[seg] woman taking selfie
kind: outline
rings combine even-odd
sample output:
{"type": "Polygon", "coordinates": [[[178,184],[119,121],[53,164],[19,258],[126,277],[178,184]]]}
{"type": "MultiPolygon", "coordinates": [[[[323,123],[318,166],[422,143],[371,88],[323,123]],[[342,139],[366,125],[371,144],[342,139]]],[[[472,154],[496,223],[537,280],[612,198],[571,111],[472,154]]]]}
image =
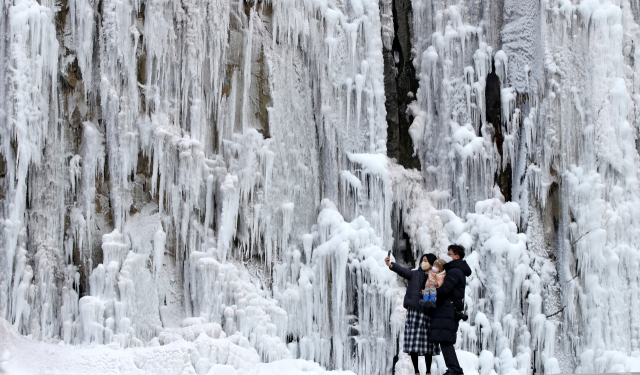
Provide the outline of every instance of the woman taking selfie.
{"type": "Polygon", "coordinates": [[[390,261],[390,257],[385,257],[385,262],[390,269],[408,281],[408,283],[403,305],[407,310],[404,334],[404,344],[403,351],[410,355],[413,365],[415,374],[419,375],[418,364],[418,356],[425,356],[427,374],[430,374],[431,363],[433,355],[440,355],[439,344],[430,343],[428,337],[431,321],[430,317],[427,313],[427,308],[418,304],[423,297],[422,289],[423,289],[428,277],[428,272],[437,258],[434,254],[424,254],[421,259],[420,266],[414,270],[410,270],[390,261]]]}

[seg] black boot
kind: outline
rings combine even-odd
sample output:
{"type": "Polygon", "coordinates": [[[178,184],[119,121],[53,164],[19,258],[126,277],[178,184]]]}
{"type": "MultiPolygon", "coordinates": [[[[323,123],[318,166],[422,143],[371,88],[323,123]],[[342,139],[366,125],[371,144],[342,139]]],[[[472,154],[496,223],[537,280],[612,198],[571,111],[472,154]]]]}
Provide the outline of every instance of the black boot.
{"type": "Polygon", "coordinates": [[[422,299],[418,302],[420,306],[425,307],[429,307],[431,308],[436,307],[436,303],[432,300],[431,299],[427,300],[422,299]]]}

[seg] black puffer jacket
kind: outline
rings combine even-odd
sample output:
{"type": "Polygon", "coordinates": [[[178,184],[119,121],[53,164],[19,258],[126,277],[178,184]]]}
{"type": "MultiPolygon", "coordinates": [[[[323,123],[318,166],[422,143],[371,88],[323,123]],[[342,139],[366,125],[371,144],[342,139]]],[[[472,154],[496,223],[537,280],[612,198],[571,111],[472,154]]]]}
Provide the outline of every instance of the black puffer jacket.
{"type": "MultiPolygon", "coordinates": [[[[423,290],[428,277],[428,273],[423,271],[421,268],[410,270],[401,266],[393,262],[391,270],[395,272],[400,276],[408,280],[407,290],[404,299],[403,306],[406,308],[412,308],[427,313],[429,312],[427,308],[420,306],[418,302],[422,299],[422,290],[423,290]]],[[[430,264],[434,263],[437,257],[433,254],[425,254],[420,258],[422,259],[425,255],[430,264]]]]}
{"type": "Polygon", "coordinates": [[[431,322],[431,327],[429,337],[429,341],[433,343],[455,344],[457,335],[458,326],[458,322],[455,318],[455,305],[461,312],[464,306],[463,302],[466,284],[466,277],[471,276],[471,270],[465,260],[458,259],[445,264],[444,268],[447,272],[443,283],[441,287],[437,289],[437,300],[436,307],[431,322]]]}

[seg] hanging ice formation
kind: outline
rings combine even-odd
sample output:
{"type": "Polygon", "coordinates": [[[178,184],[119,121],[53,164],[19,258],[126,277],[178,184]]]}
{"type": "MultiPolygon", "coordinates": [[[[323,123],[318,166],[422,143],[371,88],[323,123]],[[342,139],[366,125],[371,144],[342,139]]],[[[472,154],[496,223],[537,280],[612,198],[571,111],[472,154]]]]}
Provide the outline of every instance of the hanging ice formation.
{"type": "MultiPolygon", "coordinates": [[[[166,344],[179,339],[225,338],[264,361],[299,357],[332,368],[377,374],[390,374],[403,326],[402,284],[382,263],[387,249],[394,246],[398,260],[410,263],[422,252],[445,253],[448,242],[460,242],[471,251],[467,259],[473,269],[466,300],[470,321],[461,325],[459,347],[477,355],[480,374],[624,371],[640,348],[639,298],[640,201],[637,109],[639,94],[636,44],[640,39],[637,0],[563,0],[445,1],[339,0],[241,1],[217,0],[82,0],[54,1],[6,0],[0,16],[0,104],[0,228],[0,315],[24,334],[40,340],[128,347],[166,344]],[[399,37],[408,38],[417,86],[405,115],[413,122],[408,131],[422,170],[405,169],[387,156],[386,88],[397,71],[399,37]],[[400,18],[409,23],[399,36],[400,18]]],[[[192,365],[205,374],[218,359],[212,355],[192,365]]],[[[402,353],[395,369],[403,372],[408,361],[402,353]]]]}

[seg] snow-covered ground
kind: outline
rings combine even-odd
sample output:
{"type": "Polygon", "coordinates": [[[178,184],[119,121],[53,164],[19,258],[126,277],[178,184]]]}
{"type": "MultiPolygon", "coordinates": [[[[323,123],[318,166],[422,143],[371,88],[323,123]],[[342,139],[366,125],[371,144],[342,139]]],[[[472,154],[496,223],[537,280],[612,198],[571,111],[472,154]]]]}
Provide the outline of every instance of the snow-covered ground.
{"type": "MultiPolygon", "coordinates": [[[[344,375],[355,374],[350,371],[327,371],[316,363],[299,359],[288,359],[262,363],[255,350],[241,346],[241,337],[212,338],[209,331],[198,332],[198,328],[194,330],[198,337],[194,340],[177,340],[161,346],[157,341],[146,347],[124,349],[111,345],[70,346],[61,341],[57,344],[33,340],[18,333],[6,320],[2,319],[0,325],[0,370],[7,374],[154,374],[162,375],[185,374],[233,375],[237,374],[258,375],[344,375]]],[[[465,351],[458,351],[459,362],[467,375],[478,375],[481,365],[477,356],[465,351]]],[[[412,374],[412,367],[405,354],[396,368],[396,374],[412,374]]],[[[433,368],[444,368],[443,357],[438,356],[434,361],[433,368]]],[[[425,372],[424,363],[421,358],[420,365],[421,372],[425,372]]]]}
{"type": "MultiPolygon", "coordinates": [[[[327,371],[316,363],[299,359],[290,359],[280,360],[269,363],[262,363],[256,351],[242,346],[240,337],[211,337],[212,332],[203,327],[193,330],[198,338],[190,340],[181,339],[162,345],[156,341],[145,347],[123,349],[113,345],[97,345],[77,346],[67,345],[60,341],[56,344],[34,340],[19,334],[6,320],[0,318],[0,372],[9,375],[48,374],[189,374],[232,375],[236,374],[259,375],[344,375],[355,374],[350,371],[327,371]]],[[[495,360],[489,351],[482,352],[479,357],[470,352],[458,350],[457,354],[465,375],[497,374],[494,370],[495,360]]],[[[620,352],[606,352],[605,357],[611,366],[608,372],[638,372],[640,368],[640,352],[630,358],[620,352]]],[[[396,369],[396,375],[413,375],[413,370],[408,356],[402,354],[396,369]]],[[[442,356],[436,356],[431,371],[435,373],[440,369],[446,368],[442,356]]],[[[421,374],[426,373],[424,363],[421,358],[419,362],[421,374]]]]}
{"type": "Polygon", "coordinates": [[[122,349],[112,345],[98,345],[78,346],[66,345],[62,340],[57,344],[33,340],[18,333],[6,320],[2,319],[0,323],[0,373],[14,374],[163,374],[234,375],[238,374],[265,375],[314,375],[318,374],[353,375],[351,371],[326,371],[316,363],[299,359],[288,359],[265,363],[260,363],[260,357],[254,349],[243,347],[239,337],[211,337],[212,331],[199,332],[196,338],[189,341],[182,339],[163,345],[156,343],[146,347],[122,349]]]}

